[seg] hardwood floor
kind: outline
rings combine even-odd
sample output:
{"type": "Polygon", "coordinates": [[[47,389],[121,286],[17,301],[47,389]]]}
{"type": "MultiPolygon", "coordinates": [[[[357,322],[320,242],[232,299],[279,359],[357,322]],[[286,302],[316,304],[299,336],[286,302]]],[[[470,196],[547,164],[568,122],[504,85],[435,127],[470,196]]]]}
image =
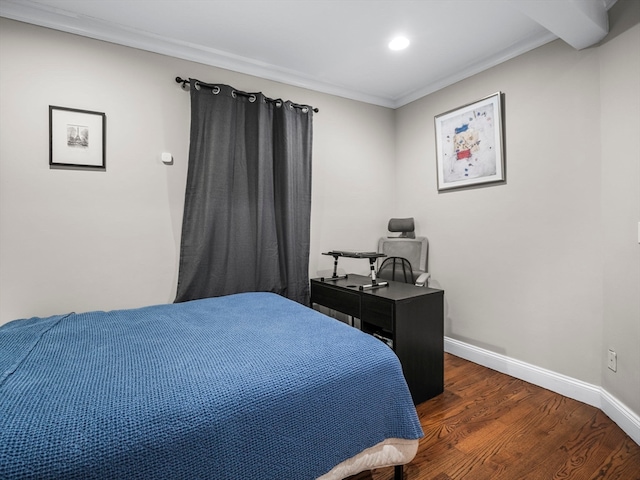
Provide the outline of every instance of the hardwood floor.
{"type": "MultiPolygon", "coordinates": [[[[445,353],[445,392],[437,397],[419,405],[417,409],[425,435],[414,460],[404,467],[405,480],[454,480],[458,479],[481,480],[570,480],[640,480],[640,447],[600,410],[582,403],[445,353]]],[[[394,468],[385,468],[353,476],[348,480],[392,480],[394,468]]]]}

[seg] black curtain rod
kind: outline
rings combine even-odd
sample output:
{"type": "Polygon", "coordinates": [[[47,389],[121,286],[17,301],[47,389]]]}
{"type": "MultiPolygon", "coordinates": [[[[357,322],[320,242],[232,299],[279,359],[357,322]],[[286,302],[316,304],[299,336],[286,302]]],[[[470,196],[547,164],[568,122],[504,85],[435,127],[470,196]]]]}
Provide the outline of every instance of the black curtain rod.
{"type": "MultiPolygon", "coordinates": [[[[187,84],[190,84],[190,81],[187,79],[183,79],[179,76],[175,78],[176,83],[181,83],[184,90],[187,84]]],[[[237,90],[234,90],[235,93],[242,96],[249,97],[253,96],[254,94],[249,93],[237,90]]],[[[306,107],[306,105],[301,105],[293,103],[292,102],[292,106],[300,108],[306,107]]],[[[310,107],[316,113],[320,112],[318,108],[310,107]]],[[[270,101],[275,101],[272,99],[268,98],[266,99],[270,101]]],[[[203,84],[206,85],[208,84],[203,84]]]]}

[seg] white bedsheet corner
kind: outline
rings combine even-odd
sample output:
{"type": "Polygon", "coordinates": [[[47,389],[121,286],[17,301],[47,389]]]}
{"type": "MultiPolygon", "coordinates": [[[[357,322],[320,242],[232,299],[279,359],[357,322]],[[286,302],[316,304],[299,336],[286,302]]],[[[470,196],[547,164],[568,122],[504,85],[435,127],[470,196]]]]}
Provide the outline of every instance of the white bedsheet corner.
{"type": "Polygon", "coordinates": [[[357,455],[337,465],[331,470],[316,480],[341,480],[352,475],[368,470],[384,467],[407,464],[415,457],[418,448],[419,440],[411,440],[392,438],[383,441],[363,451],[357,455]]]}

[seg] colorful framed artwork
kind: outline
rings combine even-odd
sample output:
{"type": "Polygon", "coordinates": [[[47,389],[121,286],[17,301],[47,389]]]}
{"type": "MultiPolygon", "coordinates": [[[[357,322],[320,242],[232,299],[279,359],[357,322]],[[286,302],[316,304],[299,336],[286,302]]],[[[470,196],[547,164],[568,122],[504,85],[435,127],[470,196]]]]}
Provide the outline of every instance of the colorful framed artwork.
{"type": "Polygon", "coordinates": [[[473,103],[455,109],[436,116],[435,122],[437,171],[438,191],[505,182],[505,162],[503,136],[502,92],[498,92],[473,103]]]}
{"type": "Polygon", "coordinates": [[[49,160],[50,168],[64,168],[75,169],[106,170],[106,117],[105,113],[54,106],[49,106],[50,153],[49,160]]]}

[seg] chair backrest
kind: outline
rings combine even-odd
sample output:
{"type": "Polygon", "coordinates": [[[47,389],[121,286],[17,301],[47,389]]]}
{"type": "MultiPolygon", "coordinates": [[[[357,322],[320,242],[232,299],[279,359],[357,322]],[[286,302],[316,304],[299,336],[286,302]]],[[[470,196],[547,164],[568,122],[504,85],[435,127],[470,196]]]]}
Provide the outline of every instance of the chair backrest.
{"type": "Polygon", "coordinates": [[[415,281],[414,276],[410,262],[406,258],[398,257],[386,257],[378,270],[378,277],[383,279],[413,284],[415,281]]]}
{"type": "Polygon", "coordinates": [[[406,258],[410,263],[413,269],[414,275],[417,276],[428,271],[428,241],[426,237],[407,238],[399,237],[384,237],[379,239],[378,248],[378,252],[386,254],[389,257],[399,257],[406,258]]]}

